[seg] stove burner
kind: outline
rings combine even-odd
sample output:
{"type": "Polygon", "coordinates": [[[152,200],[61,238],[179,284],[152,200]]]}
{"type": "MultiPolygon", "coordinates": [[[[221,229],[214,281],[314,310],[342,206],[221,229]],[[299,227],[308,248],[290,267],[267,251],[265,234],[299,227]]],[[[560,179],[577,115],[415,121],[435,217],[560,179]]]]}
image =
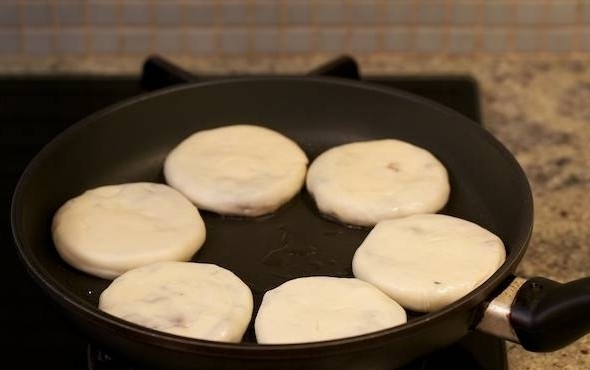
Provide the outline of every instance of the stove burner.
{"type": "MultiPolygon", "coordinates": [[[[479,94],[477,82],[470,76],[451,76],[431,75],[409,76],[393,76],[389,75],[361,76],[360,69],[356,61],[350,56],[344,55],[327,62],[309,71],[305,76],[322,76],[361,80],[399,89],[434,100],[459,112],[476,122],[481,122],[479,94]]],[[[140,85],[143,91],[151,91],[179,84],[186,83],[203,82],[228,77],[223,75],[215,75],[197,76],[179,67],[158,55],[153,55],[144,61],[140,85]]],[[[274,76],[272,75],[255,75],[259,76],[274,76]]]]}
{"type": "MultiPolygon", "coordinates": [[[[144,90],[150,91],[182,83],[203,81],[202,79],[179,67],[167,60],[157,55],[148,58],[144,63],[140,84],[144,90]]],[[[349,56],[344,55],[334,59],[314,69],[307,73],[308,76],[325,76],[336,77],[359,80],[360,79],[359,68],[355,60],[349,56]]]]}
{"type": "Polygon", "coordinates": [[[359,68],[355,60],[350,57],[345,55],[334,59],[314,69],[307,74],[309,75],[338,77],[359,80],[360,78],[359,68]]]}

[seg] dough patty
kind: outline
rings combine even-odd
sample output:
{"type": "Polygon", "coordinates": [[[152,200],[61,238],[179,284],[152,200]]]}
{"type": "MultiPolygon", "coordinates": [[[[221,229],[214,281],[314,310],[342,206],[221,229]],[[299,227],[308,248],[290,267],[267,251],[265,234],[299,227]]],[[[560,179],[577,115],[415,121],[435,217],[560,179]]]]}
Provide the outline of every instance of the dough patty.
{"type": "Polygon", "coordinates": [[[216,265],[210,264],[186,262],[158,262],[128,271],[113,281],[100,297],[99,306],[101,310],[128,321],[157,330],[187,337],[216,341],[233,342],[240,341],[251,319],[253,306],[253,298],[250,290],[238,277],[228,270],[216,265]]]}
{"type": "Polygon", "coordinates": [[[409,143],[400,140],[386,139],[346,144],[329,149],[316,158],[309,167],[306,182],[308,190],[312,195],[320,211],[337,219],[344,223],[355,225],[372,226],[381,220],[421,213],[433,213],[442,209],[448,200],[450,189],[447,172],[443,164],[428,151],[409,143]]]}
{"type": "Polygon", "coordinates": [[[296,195],[303,186],[308,162],[307,156],[294,141],[277,132],[264,127],[249,125],[233,125],[198,132],[185,139],[168,154],[164,166],[164,174],[168,183],[191,199],[199,208],[226,215],[251,216],[259,216],[273,212],[296,195]]]}
{"type": "Polygon", "coordinates": [[[297,343],[312,342],[349,337],[376,331],[406,323],[406,313],[401,306],[373,286],[357,279],[317,276],[291,280],[265,293],[255,321],[255,329],[257,341],[264,344],[297,343]]]}
{"type": "Polygon", "coordinates": [[[407,309],[424,312],[437,310],[461,298],[476,288],[493,274],[501,266],[505,259],[505,251],[503,243],[496,235],[472,222],[454,217],[438,214],[415,215],[404,218],[382,221],[375,226],[354,254],[352,267],[355,277],[375,285],[407,309]]]}
{"type": "Polygon", "coordinates": [[[61,257],[72,266],[80,270],[102,278],[111,279],[130,269],[152,262],[168,260],[187,261],[200,249],[205,239],[205,226],[199,212],[192,203],[176,190],[166,185],[154,183],[128,183],[100,187],[89,190],[65,203],[54,215],[52,229],[54,243],[61,257]]]}

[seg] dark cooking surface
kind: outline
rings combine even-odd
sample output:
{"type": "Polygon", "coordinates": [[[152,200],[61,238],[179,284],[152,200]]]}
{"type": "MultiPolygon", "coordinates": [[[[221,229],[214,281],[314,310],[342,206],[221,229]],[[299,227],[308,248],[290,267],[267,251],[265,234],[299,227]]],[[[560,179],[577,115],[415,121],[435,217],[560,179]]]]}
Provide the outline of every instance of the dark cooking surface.
{"type": "MultiPolygon", "coordinates": [[[[140,92],[136,79],[132,78],[34,78],[12,78],[0,80],[0,126],[4,155],[0,157],[0,170],[2,174],[2,202],[6,207],[2,215],[2,236],[4,240],[2,254],[4,281],[11,283],[5,285],[6,297],[14,298],[13,304],[5,303],[1,306],[2,325],[3,329],[2,344],[6,354],[5,360],[14,360],[18,368],[43,368],[80,369],[86,366],[86,341],[78,337],[66,328],[59,317],[55,315],[25,272],[21,263],[17,262],[9,231],[8,208],[12,191],[20,173],[35,153],[49,140],[70,124],[104,106],[140,92]]],[[[380,83],[390,84],[428,97],[448,105],[475,120],[479,120],[479,113],[476,87],[470,79],[461,77],[428,79],[398,78],[379,78],[380,83]]],[[[448,364],[443,358],[459,361],[454,368],[463,368],[461,364],[465,364],[466,368],[474,368],[473,361],[484,363],[483,369],[505,369],[505,354],[503,342],[481,335],[474,335],[465,339],[461,344],[436,354],[426,360],[426,368],[421,361],[412,368],[434,369],[433,364],[448,364]],[[470,347],[476,354],[477,361],[468,355],[470,347]]]]}

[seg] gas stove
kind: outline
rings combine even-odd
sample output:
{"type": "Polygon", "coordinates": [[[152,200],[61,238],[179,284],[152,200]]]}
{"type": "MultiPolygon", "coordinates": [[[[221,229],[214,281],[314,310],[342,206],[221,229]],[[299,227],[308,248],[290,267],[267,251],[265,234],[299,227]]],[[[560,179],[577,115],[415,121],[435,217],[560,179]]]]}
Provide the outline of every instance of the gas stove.
{"type": "MultiPolygon", "coordinates": [[[[5,361],[14,364],[16,369],[31,369],[58,368],[63,370],[84,368],[105,370],[138,369],[131,364],[125,363],[96,347],[67,324],[26,273],[24,266],[18,259],[11,237],[9,215],[11,195],[20,175],[33,156],[47,143],[67,127],[97,110],[125,99],[157,89],[190,81],[204,81],[231,77],[220,75],[196,76],[179,68],[158,56],[152,56],[145,60],[142,76],[60,76],[56,75],[14,76],[0,77],[0,135],[3,154],[0,158],[1,187],[0,194],[3,206],[0,236],[3,240],[1,251],[5,299],[0,308],[3,332],[1,338],[5,361]]],[[[476,122],[481,122],[478,85],[471,76],[414,76],[382,75],[361,76],[356,60],[344,55],[312,70],[308,74],[357,79],[404,90],[444,104],[476,122]]],[[[505,343],[497,338],[474,332],[453,345],[430,354],[408,365],[402,369],[465,369],[502,370],[507,368],[505,343]]]]}

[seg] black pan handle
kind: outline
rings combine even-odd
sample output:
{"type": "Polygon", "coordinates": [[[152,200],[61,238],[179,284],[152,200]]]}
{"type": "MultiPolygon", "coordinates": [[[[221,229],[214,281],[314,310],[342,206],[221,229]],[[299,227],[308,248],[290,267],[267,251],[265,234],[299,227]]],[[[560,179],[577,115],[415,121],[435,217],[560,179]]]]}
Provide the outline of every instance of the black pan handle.
{"type": "Polygon", "coordinates": [[[585,278],[562,284],[542,277],[535,277],[526,281],[519,290],[512,305],[510,320],[521,345],[528,350],[538,352],[552,351],[564,347],[590,332],[590,277],[585,278]]]}
{"type": "Polygon", "coordinates": [[[539,352],[547,352],[556,350],[564,347],[590,332],[590,277],[577,280],[562,284],[542,277],[536,277],[526,280],[517,276],[505,289],[488,304],[477,327],[478,330],[519,343],[528,351],[539,352]]]}

